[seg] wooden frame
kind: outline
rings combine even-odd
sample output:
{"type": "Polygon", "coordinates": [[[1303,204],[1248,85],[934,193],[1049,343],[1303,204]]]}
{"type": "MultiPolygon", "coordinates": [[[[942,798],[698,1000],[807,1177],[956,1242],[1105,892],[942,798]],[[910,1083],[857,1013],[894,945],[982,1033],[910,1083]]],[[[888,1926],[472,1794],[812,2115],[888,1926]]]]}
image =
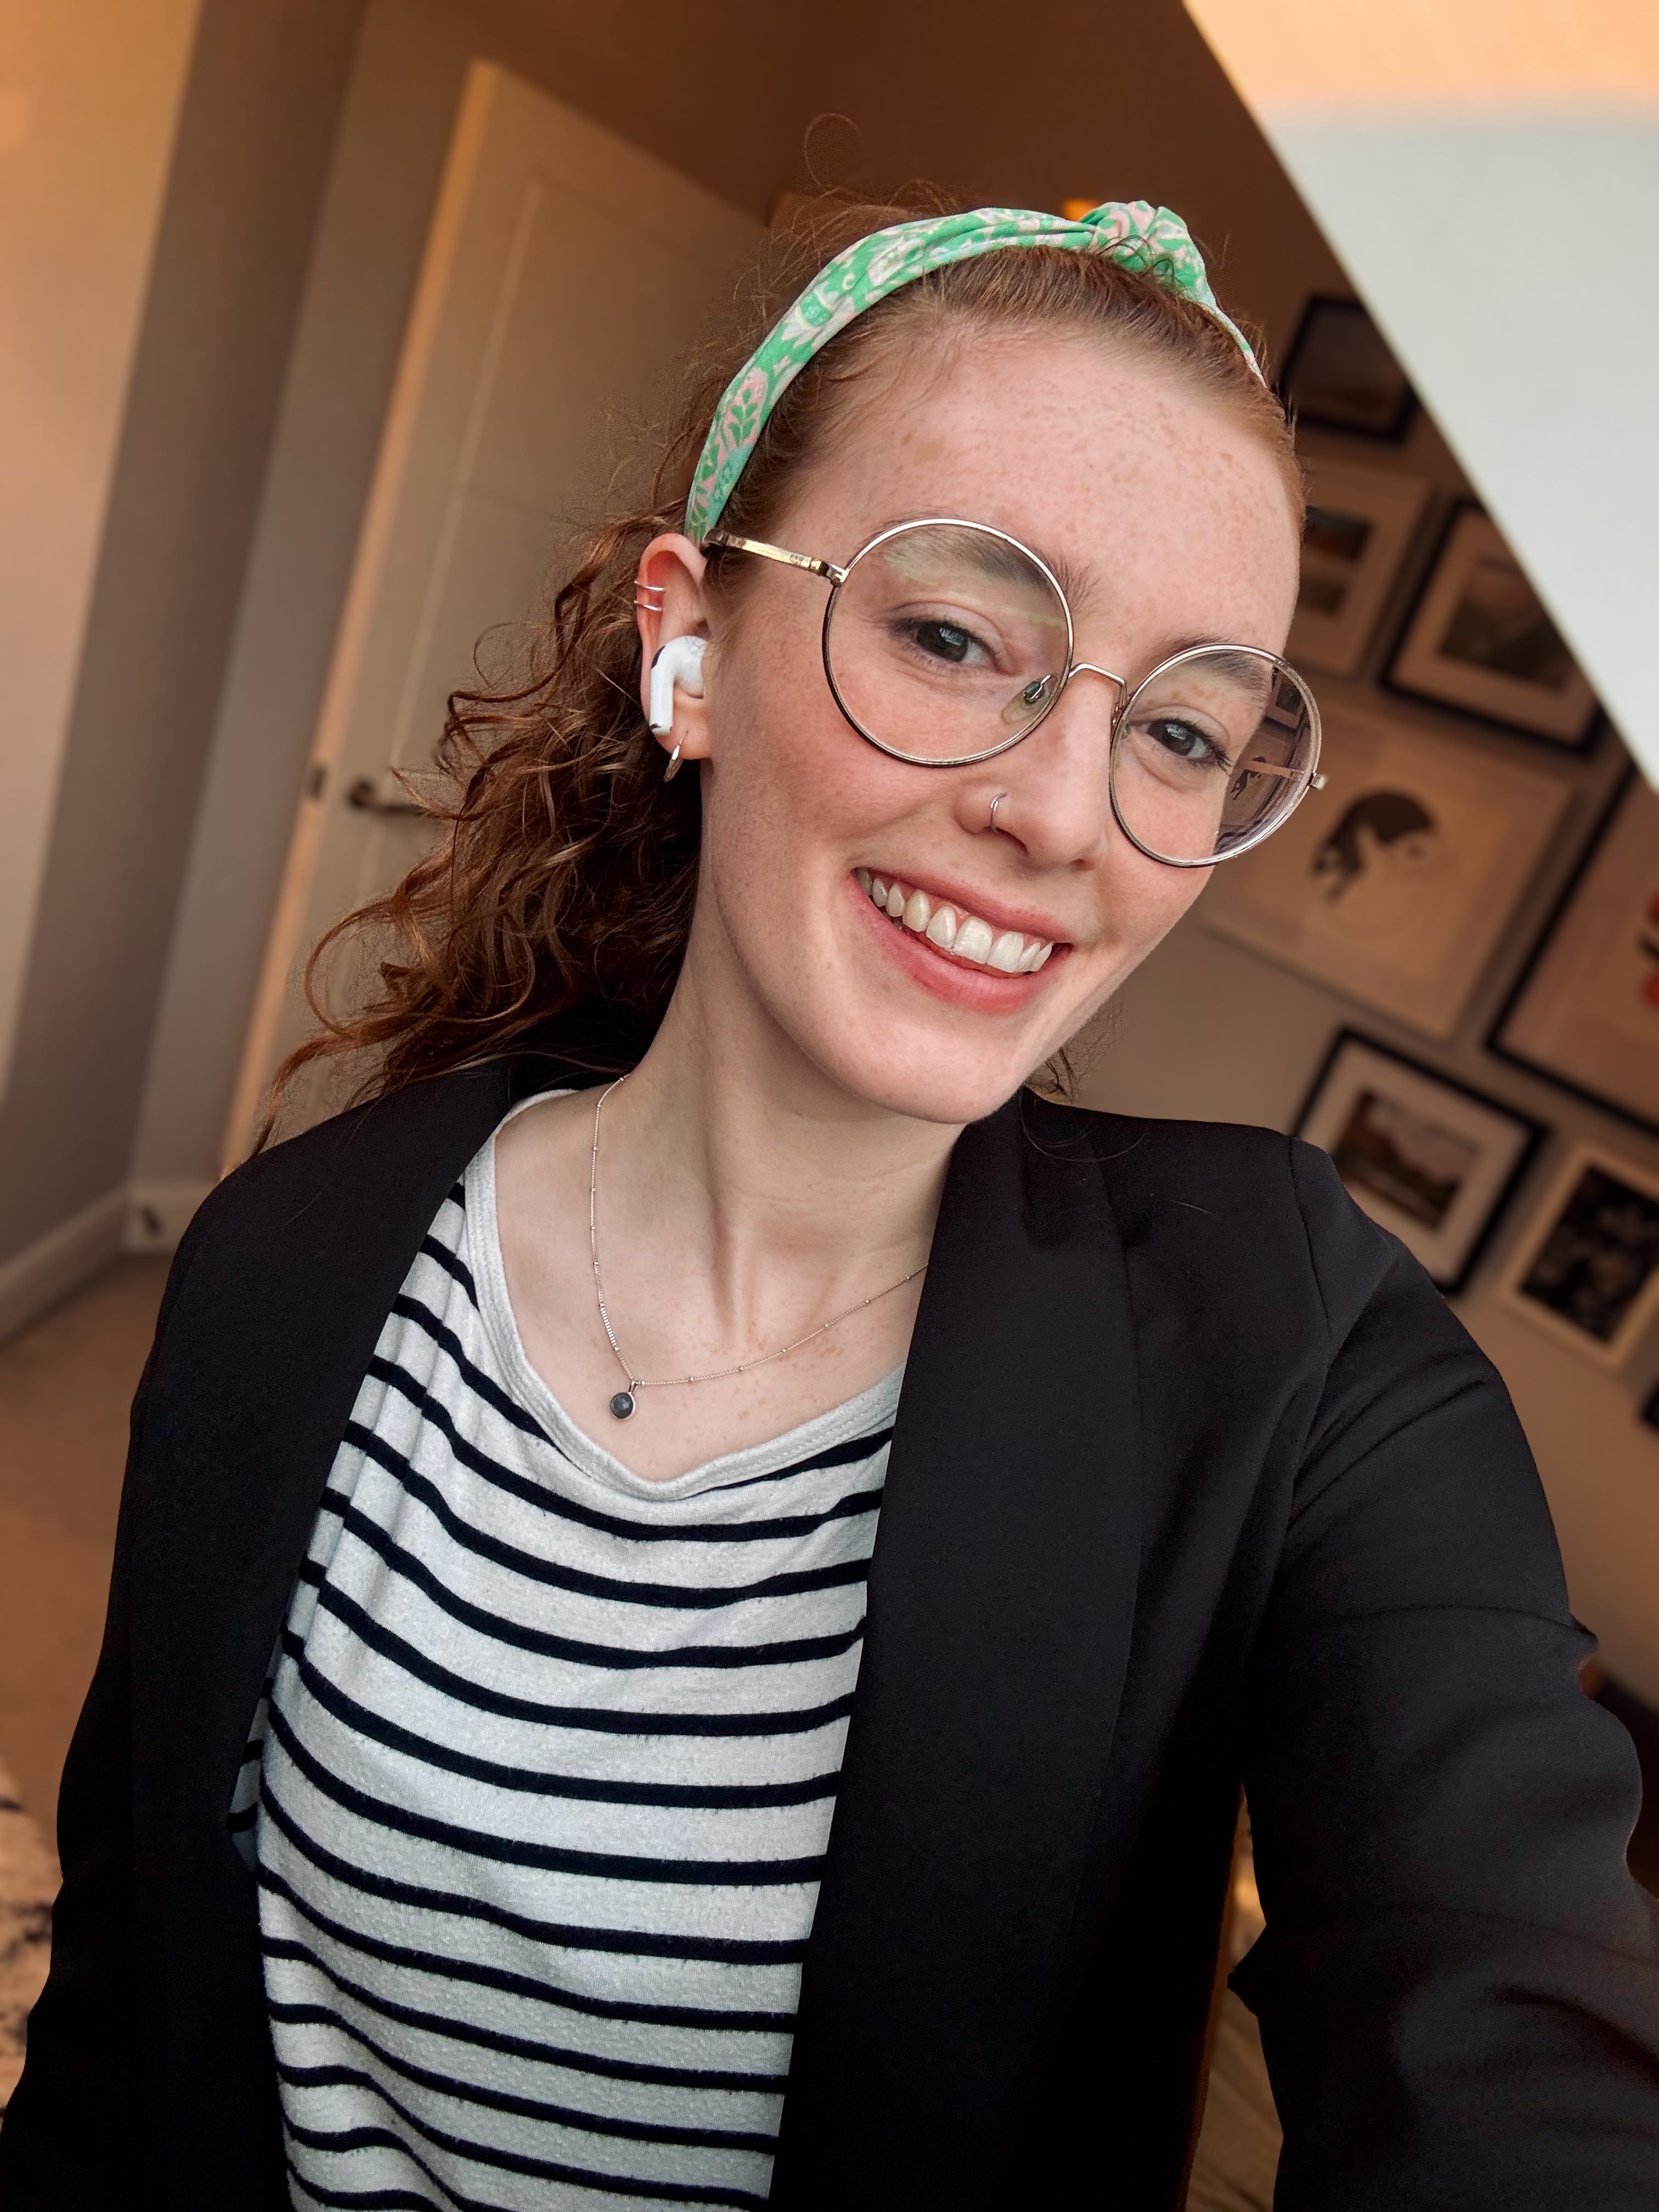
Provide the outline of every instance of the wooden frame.
{"type": "Polygon", "coordinates": [[[1431,488],[1422,478],[1312,457],[1304,465],[1310,482],[1308,520],[1304,535],[1301,590],[1286,650],[1293,663],[1343,676],[1358,673],[1427,507],[1431,488]]]}
{"type": "Polygon", "coordinates": [[[1548,1132],[1545,1126],[1507,1104],[1349,1028],[1339,1030],[1298,1112],[1294,1133],[1328,1152],[1355,1201],[1406,1244],[1449,1297],[1464,1288],[1510,1198],[1548,1132]]]}
{"type": "Polygon", "coordinates": [[[1502,943],[1504,932],[1572,794],[1567,779],[1507,748],[1476,750],[1393,718],[1344,705],[1328,713],[1322,765],[1328,780],[1263,846],[1219,866],[1198,910],[1209,927],[1364,1005],[1371,1006],[1431,1037],[1450,1036],[1502,943]]]}
{"type": "Polygon", "coordinates": [[[1356,299],[1316,294],[1306,301],[1280,375],[1279,389],[1299,423],[1395,443],[1400,441],[1417,408],[1416,394],[1364,304],[1356,299]]]}
{"type": "Polygon", "coordinates": [[[1620,784],[1541,931],[1487,1038],[1489,1051],[1652,1134],[1659,1135],[1659,799],[1632,770],[1620,784]],[[1644,1056],[1639,1036],[1646,1009],[1652,1010],[1651,1053],[1644,1056]],[[1626,1041],[1631,1056],[1627,1073],[1616,1066],[1617,1048],[1626,1041]]]}
{"type": "Polygon", "coordinates": [[[1393,649],[1385,680],[1389,690],[1448,708],[1560,750],[1582,753],[1593,743],[1600,713],[1595,696],[1496,526],[1476,502],[1465,500],[1454,507],[1423,584],[1393,649]]]}

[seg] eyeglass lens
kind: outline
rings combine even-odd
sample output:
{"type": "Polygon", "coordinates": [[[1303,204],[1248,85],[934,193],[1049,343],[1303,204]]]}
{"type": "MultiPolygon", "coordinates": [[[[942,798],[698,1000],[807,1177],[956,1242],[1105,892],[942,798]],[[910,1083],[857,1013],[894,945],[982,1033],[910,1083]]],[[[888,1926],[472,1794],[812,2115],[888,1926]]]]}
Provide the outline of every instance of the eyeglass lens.
{"type": "MultiPolygon", "coordinates": [[[[1044,570],[1022,549],[993,531],[960,523],[927,523],[896,530],[860,555],[832,600],[825,633],[825,665],[843,712],[878,746],[921,762],[941,764],[982,757],[1029,732],[1050,704],[1067,668],[1071,631],[1065,602],[1044,570]]],[[[1243,648],[1201,647],[1178,657],[1146,682],[1125,706],[1112,750],[1111,794],[1121,823],[1137,844],[1162,860],[1188,863],[1209,861],[1257,842],[1291,812],[1311,775],[1316,749],[1312,703],[1298,680],[1273,658],[1243,648]]]]}

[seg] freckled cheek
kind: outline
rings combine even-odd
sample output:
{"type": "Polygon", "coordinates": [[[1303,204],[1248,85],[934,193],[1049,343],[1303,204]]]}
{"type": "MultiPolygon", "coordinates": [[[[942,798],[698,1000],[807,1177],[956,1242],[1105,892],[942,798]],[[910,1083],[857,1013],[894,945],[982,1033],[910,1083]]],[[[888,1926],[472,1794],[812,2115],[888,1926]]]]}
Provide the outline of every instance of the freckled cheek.
{"type": "Polygon", "coordinates": [[[1086,963],[1079,964],[1079,981],[1088,991],[1113,988],[1139,965],[1188,913],[1202,891],[1207,878],[1203,871],[1167,869],[1130,850],[1114,852],[1104,864],[1098,891],[1099,933],[1086,963]]]}
{"type": "Polygon", "coordinates": [[[717,852],[742,854],[745,866],[763,866],[763,850],[776,861],[786,848],[798,872],[813,852],[833,855],[839,872],[848,841],[856,843],[915,805],[916,793],[902,782],[907,772],[859,738],[836,707],[816,658],[799,653],[732,669],[729,681],[722,681],[718,718],[713,732],[715,768],[705,810],[706,832],[717,852]]]}

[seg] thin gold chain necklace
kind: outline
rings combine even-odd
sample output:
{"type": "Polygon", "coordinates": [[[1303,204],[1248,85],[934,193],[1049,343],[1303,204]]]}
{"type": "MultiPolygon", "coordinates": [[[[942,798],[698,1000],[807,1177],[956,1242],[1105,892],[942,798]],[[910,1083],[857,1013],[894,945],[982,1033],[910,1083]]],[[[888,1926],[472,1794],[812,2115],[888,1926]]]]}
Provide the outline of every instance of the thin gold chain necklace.
{"type": "Polygon", "coordinates": [[[601,1091],[595,1107],[590,1170],[590,1247],[599,1313],[611,1348],[627,1380],[627,1387],[610,1398],[609,1411],[617,1419],[628,1419],[636,1409],[635,1394],[641,1389],[674,1387],[727,1378],[786,1357],[916,1279],[927,1268],[926,1261],[896,1282],[869,1296],[784,1346],[721,1370],[672,1377],[647,1378],[635,1375],[617,1340],[606,1309],[599,1256],[597,1224],[597,1187],[602,1110],[611,1092],[627,1078],[617,1079],[601,1091]]]}

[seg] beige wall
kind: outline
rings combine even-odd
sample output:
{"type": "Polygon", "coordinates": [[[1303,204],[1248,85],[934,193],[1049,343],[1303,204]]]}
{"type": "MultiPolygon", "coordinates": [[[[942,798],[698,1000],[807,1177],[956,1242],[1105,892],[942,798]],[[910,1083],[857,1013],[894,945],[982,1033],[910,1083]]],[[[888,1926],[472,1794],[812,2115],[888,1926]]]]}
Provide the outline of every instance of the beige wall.
{"type": "MultiPolygon", "coordinates": [[[[320,191],[356,32],[353,0],[204,0],[193,48],[111,481],[33,922],[12,1079],[0,1107],[0,1160],[27,1165],[0,1175],[0,1263],[22,1254],[125,1186],[161,973],[320,191]]],[[[112,9],[109,43],[118,62],[123,27],[146,8],[112,9]]],[[[119,185],[110,181],[103,221],[119,220],[119,185]]]]}
{"type": "Polygon", "coordinates": [[[763,215],[789,165],[807,118],[805,11],[780,11],[766,37],[750,37],[737,0],[690,14],[653,1],[623,20],[575,5],[526,6],[513,0],[373,0],[365,19],[294,346],[173,944],[135,1153],[134,1175],[164,1219],[216,1170],[234,1075],[437,182],[466,64],[474,55],[495,59],[657,153],[732,203],[763,215]],[[706,127],[722,95],[743,129],[706,127]],[[642,49],[656,57],[647,72],[637,68],[642,49]]]}
{"type": "Polygon", "coordinates": [[[0,13],[0,1096],[4,1092],[118,443],[198,10],[198,0],[23,0],[0,13]]]}

